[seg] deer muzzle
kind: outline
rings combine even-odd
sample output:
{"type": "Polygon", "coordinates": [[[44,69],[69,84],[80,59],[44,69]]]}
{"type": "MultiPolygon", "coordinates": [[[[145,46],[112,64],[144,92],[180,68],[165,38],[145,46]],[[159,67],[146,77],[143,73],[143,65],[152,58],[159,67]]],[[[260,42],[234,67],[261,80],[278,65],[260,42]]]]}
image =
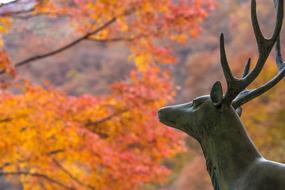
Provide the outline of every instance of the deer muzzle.
{"type": "Polygon", "coordinates": [[[170,106],[169,107],[165,107],[160,109],[159,108],[158,115],[160,122],[168,126],[176,128],[176,122],[177,114],[174,109],[170,106]]]}

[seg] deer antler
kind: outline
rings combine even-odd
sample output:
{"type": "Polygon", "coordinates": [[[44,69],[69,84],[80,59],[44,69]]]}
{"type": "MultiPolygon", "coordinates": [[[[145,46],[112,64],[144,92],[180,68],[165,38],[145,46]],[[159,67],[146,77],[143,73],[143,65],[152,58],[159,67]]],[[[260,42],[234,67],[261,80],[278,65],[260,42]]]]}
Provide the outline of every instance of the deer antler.
{"type": "Polygon", "coordinates": [[[258,22],[256,10],[256,0],[252,0],[251,5],[251,15],[253,28],[257,43],[258,48],[259,56],[256,63],[254,68],[250,71],[251,59],[249,59],[245,67],[245,70],[242,78],[240,79],[235,78],[232,73],[227,60],[224,43],[224,36],[225,35],[221,34],[220,41],[220,49],[221,63],[226,80],[228,88],[223,100],[225,104],[232,104],[234,108],[237,108],[243,104],[262,94],[271,88],[279,82],[285,75],[285,66],[283,63],[280,48],[280,39],[279,37],[282,26],[283,18],[283,0],[279,0],[278,3],[279,4],[275,3],[277,7],[277,16],[275,28],[272,37],[267,40],[262,33],[258,22]],[[275,43],[276,43],[276,63],[278,67],[279,72],[273,79],[262,86],[258,88],[251,90],[245,90],[257,77],[261,71],[275,43]]]}

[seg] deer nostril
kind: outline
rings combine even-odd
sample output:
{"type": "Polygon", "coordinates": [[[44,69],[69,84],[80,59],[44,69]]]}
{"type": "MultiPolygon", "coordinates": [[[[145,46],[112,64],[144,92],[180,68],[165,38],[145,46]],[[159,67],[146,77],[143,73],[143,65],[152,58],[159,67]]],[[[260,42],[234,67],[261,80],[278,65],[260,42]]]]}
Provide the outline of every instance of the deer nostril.
{"type": "Polygon", "coordinates": [[[158,113],[158,117],[161,123],[165,124],[166,125],[174,127],[176,124],[176,119],[175,119],[171,116],[169,111],[171,111],[167,108],[163,108],[159,109],[157,113],[158,113]]]}
{"type": "Polygon", "coordinates": [[[169,117],[168,110],[164,108],[162,108],[158,110],[158,117],[161,122],[167,120],[168,120],[168,115],[169,117]]]}

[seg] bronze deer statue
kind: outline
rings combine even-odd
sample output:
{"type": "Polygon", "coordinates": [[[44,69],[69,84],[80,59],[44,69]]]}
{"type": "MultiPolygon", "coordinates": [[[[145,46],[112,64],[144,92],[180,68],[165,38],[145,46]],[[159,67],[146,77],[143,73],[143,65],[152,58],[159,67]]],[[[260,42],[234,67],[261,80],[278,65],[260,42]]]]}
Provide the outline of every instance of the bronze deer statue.
{"type": "Polygon", "coordinates": [[[210,95],[203,96],[199,97],[188,103],[161,108],[158,112],[159,119],[162,123],[174,128],[181,130],[196,139],[201,145],[206,161],[207,169],[212,181],[215,190],[285,190],[285,165],[277,162],[266,160],[259,152],[248,135],[242,123],[238,114],[242,105],[264,93],[270,89],[280,81],[285,75],[285,65],[282,59],[280,47],[280,31],[282,27],[283,15],[283,0],[275,0],[275,5],[277,9],[277,20],[273,34],[270,39],[265,38],[260,29],[257,17],[256,8],[256,1],[252,0],[251,7],[251,11],[252,23],[256,39],[259,52],[259,56],[253,69],[250,68],[251,60],[249,59],[245,67],[242,78],[235,78],[232,73],[227,60],[224,44],[224,37],[221,33],[220,40],[220,53],[221,63],[227,86],[227,92],[223,95],[222,87],[219,81],[213,85],[210,95]],[[257,77],[261,71],[274,45],[276,45],[276,63],[278,70],[278,74],[269,81],[260,87],[249,91],[247,88],[257,77]]]}

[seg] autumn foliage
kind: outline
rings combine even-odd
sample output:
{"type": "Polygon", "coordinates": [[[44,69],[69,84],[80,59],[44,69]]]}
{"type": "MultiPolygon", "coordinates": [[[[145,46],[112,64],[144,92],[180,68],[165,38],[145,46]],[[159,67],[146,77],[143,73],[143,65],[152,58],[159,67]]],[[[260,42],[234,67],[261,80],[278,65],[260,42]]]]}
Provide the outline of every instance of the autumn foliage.
{"type": "MultiPolygon", "coordinates": [[[[132,82],[114,84],[111,95],[100,98],[88,95],[84,95],[80,97],[70,97],[53,89],[46,89],[25,84],[22,94],[17,96],[3,92],[0,105],[1,109],[1,159],[2,167],[7,174],[15,172],[46,175],[65,185],[66,189],[130,189],[140,184],[156,181],[160,181],[170,172],[161,164],[164,158],[175,155],[183,146],[181,135],[174,133],[169,129],[160,127],[155,117],[156,113],[154,108],[163,105],[168,98],[168,91],[170,86],[163,86],[155,90],[148,88],[153,85],[159,87],[160,80],[154,79],[147,83],[145,77],[137,78],[133,75],[132,82]]],[[[39,189],[43,186],[53,189],[63,186],[41,178],[25,175],[20,178],[27,189],[39,189]]],[[[148,73],[149,78],[153,73],[148,73]]]]}
{"type": "Polygon", "coordinates": [[[201,21],[206,17],[208,11],[214,7],[212,0],[178,1],[164,0],[160,1],[138,0],[101,0],[97,1],[85,0],[47,0],[38,2],[23,13],[13,12],[13,8],[2,14],[0,32],[4,35],[9,32],[9,27],[13,26],[13,20],[17,17],[31,17],[39,15],[45,15],[51,17],[64,17],[68,19],[71,26],[82,36],[68,44],[49,52],[26,59],[17,63],[12,63],[5,49],[5,43],[2,43],[1,61],[0,66],[5,75],[11,75],[15,77],[15,81],[8,83],[4,81],[6,89],[1,92],[0,103],[0,161],[1,175],[8,179],[19,181],[24,189],[69,189],[134,190],[148,183],[162,183],[171,171],[163,164],[165,159],[171,157],[184,150],[183,139],[182,135],[160,125],[156,118],[156,109],[172,100],[174,93],[172,89],[170,74],[159,67],[161,63],[171,64],[176,60],[171,51],[170,45],[174,42],[184,43],[189,37],[194,37],[199,33],[201,21]],[[59,53],[74,46],[84,40],[99,41],[123,41],[130,50],[129,60],[134,62],[136,66],[131,72],[125,81],[116,82],[110,88],[110,94],[99,97],[85,94],[78,97],[70,96],[48,85],[44,86],[36,86],[25,80],[19,80],[21,76],[16,75],[16,68],[59,53]]]}

